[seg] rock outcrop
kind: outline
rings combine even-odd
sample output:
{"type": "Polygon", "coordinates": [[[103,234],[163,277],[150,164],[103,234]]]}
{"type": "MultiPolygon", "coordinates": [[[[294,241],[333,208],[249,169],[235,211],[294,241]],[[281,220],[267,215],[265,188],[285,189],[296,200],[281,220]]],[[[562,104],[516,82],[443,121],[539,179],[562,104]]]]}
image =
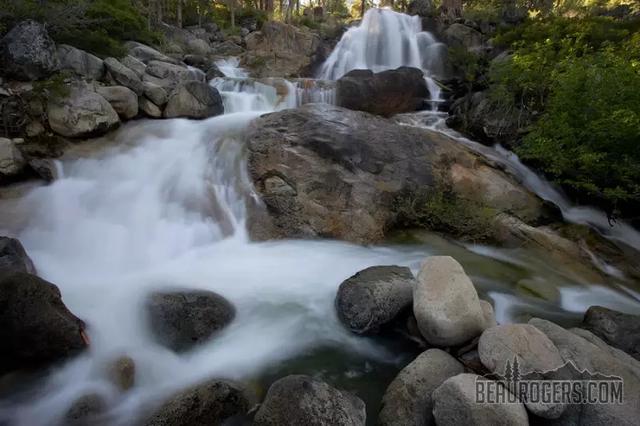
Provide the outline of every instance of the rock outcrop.
{"type": "Polygon", "coordinates": [[[7,237],[0,237],[0,274],[9,271],[17,271],[32,274],[36,274],[35,266],[22,245],[19,240],[7,237]]]}
{"type": "Polygon", "coordinates": [[[105,73],[105,68],[103,60],[87,52],[65,44],[58,45],[57,52],[60,62],[60,69],[65,70],[70,70],[81,77],[94,80],[98,80],[102,79],[105,73]]]}
{"type": "Polygon", "coordinates": [[[106,69],[115,82],[132,90],[138,95],[142,95],[144,91],[144,87],[140,78],[134,71],[124,65],[116,59],[111,57],[105,59],[104,62],[106,69]]]}
{"type": "Polygon", "coordinates": [[[222,98],[217,90],[206,83],[198,81],[188,81],[181,84],[173,91],[168,100],[163,114],[165,118],[174,118],[181,117],[199,119],[207,118],[218,115],[223,114],[224,108],[222,98]]]}
{"type": "Polygon", "coordinates": [[[599,306],[592,306],[586,312],[583,320],[582,327],[590,331],[610,345],[624,351],[636,359],[640,361],[640,317],[636,315],[627,314],[619,312],[599,306]]]}
{"type": "Polygon", "coordinates": [[[38,80],[49,76],[59,68],[59,62],[55,44],[42,24],[31,20],[27,20],[20,23],[10,30],[0,42],[0,74],[16,80],[25,81],[38,80]]]}

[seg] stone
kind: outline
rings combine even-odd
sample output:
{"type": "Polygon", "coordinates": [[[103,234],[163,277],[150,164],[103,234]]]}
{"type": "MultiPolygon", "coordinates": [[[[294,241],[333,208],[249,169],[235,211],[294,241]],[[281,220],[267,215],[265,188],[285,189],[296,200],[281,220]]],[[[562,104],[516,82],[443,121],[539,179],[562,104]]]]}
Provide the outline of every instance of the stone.
{"type": "Polygon", "coordinates": [[[140,61],[146,64],[151,60],[173,63],[178,62],[173,59],[153,48],[144,44],[136,42],[128,42],[124,45],[129,50],[129,54],[140,61]]]}
{"type": "Polygon", "coordinates": [[[381,426],[399,426],[434,425],[435,423],[432,412],[433,408],[432,394],[443,382],[451,377],[464,373],[464,366],[450,355],[439,349],[429,349],[421,354],[413,361],[402,369],[386,390],[382,402],[382,406],[377,422],[381,426]]]}
{"type": "Polygon", "coordinates": [[[132,388],[135,383],[136,368],[134,360],[128,356],[121,356],[109,363],[107,367],[107,371],[109,379],[116,387],[122,391],[126,391],[132,388]]]}
{"type": "Polygon", "coordinates": [[[9,177],[20,174],[23,170],[26,164],[26,162],[22,154],[16,145],[14,141],[6,138],[0,138],[0,180],[4,177],[9,177]]]}
{"type": "Polygon", "coordinates": [[[222,99],[218,91],[206,83],[197,81],[187,81],[179,85],[170,96],[163,113],[164,118],[174,118],[181,117],[197,119],[203,119],[225,113],[222,99]]]}
{"type": "Polygon", "coordinates": [[[107,407],[106,403],[101,395],[95,393],[91,393],[81,397],[75,401],[67,411],[65,415],[65,424],[72,426],[86,426],[99,424],[99,417],[105,412],[107,407]]]}
{"type": "Polygon", "coordinates": [[[610,345],[620,349],[627,353],[636,359],[640,361],[640,316],[622,313],[600,306],[591,306],[587,311],[584,316],[582,327],[590,331],[610,345]]]}
{"type": "Polygon", "coordinates": [[[205,41],[201,39],[197,39],[188,40],[187,45],[187,50],[192,53],[197,55],[206,56],[211,53],[211,46],[205,41]]]}
{"type": "Polygon", "coordinates": [[[134,91],[138,95],[142,95],[144,90],[142,82],[139,76],[132,70],[124,65],[115,58],[109,57],[104,60],[105,67],[113,78],[117,83],[134,91]]]}
{"type": "Polygon", "coordinates": [[[483,53],[484,47],[483,35],[475,29],[466,25],[459,23],[454,23],[445,30],[443,34],[446,43],[450,46],[457,46],[465,48],[468,52],[478,54],[483,53]]]}
{"type": "Polygon", "coordinates": [[[147,66],[146,73],[157,78],[170,81],[172,86],[175,86],[182,82],[196,79],[192,71],[185,67],[165,62],[157,61],[150,61],[147,66]]]}
{"type": "Polygon", "coordinates": [[[430,344],[440,346],[453,346],[460,345],[481,334],[486,324],[483,311],[476,290],[460,264],[450,256],[433,256],[425,259],[417,278],[418,283],[413,293],[413,310],[421,333],[430,344]]]}
{"type": "Polygon", "coordinates": [[[86,349],[87,343],[84,333],[84,322],[71,313],[64,304],[57,286],[28,273],[12,271],[0,274],[0,339],[3,349],[0,353],[0,371],[4,372],[19,369],[37,368],[68,359],[86,349]]]}
{"type": "Polygon", "coordinates": [[[152,118],[162,118],[163,113],[161,108],[151,101],[145,97],[141,97],[139,100],[139,105],[140,111],[142,111],[147,117],[152,118]]]}
{"type": "Polygon", "coordinates": [[[105,72],[105,68],[103,60],[89,53],[66,44],[58,45],[57,52],[60,62],[60,68],[64,70],[70,70],[82,77],[95,80],[99,80],[103,78],[105,72]]]}
{"type": "Polygon", "coordinates": [[[100,95],[83,87],[71,87],[68,95],[58,98],[50,98],[47,105],[47,113],[50,127],[56,133],[65,137],[76,138],[99,136],[117,127],[120,123],[118,115],[108,101],[100,95]]]}
{"type": "Polygon", "coordinates": [[[433,17],[435,13],[435,6],[433,0],[412,0],[408,5],[407,10],[407,14],[412,15],[416,15],[424,18],[427,17],[433,17]]]}
{"type": "Polygon", "coordinates": [[[23,272],[31,274],[36,274],[35,266],[22,245],[19,240],[8,237],[0,236],[0,274],[10,270],[23,272]]]}
{"type": "Polygon", "coordinates": [[[161,292],[153,293],[147,301],[146,308],[151,329],[158,342],[175,351],[185,351],[211,338],[214,334],[230,324],[235,316],[235,308],[223,297],[213,292],[202,290],[191,290],[189,291],[161,292]]]}
{"type": "Polygon", "coordinates": [[[422,71],[415,68],[401,67],[397,69],[385,71],[375,74],[369,70],[352,70],[338,80],[336,93],[337,105],[350,109],[368,112],[387,117],[400,113],[412,112],[421,109],[430,95],[422,71]]]}
{"type": "Polygon", "coordinates": [[[32,20],[27,20],[16,24],[0,41],[0,73],[9,78],[22,81],[38,80],[49,76],[59,68],[59,62],[54,41],[50,38],[44,25],[32,20]]]}
{"type": "Polygon", "coordinates": [[[300,375],[290,375],[278,380],[270,386],[264,401],[256,413],[254,420],[254,426],[306,425],[311,426],[364,426],[366,419],[365,405],[363,401],[350,393],[336,389],[321,381],[308,376],[300,375]]]}
{"type": "Polygon", "coordinates": [[[400,313],[410,308],[412,301],[413,288],[415,280],[409,268],[394,266],[374,266],[361,271],[346,280],[340,285],[336,298],[336,305],[338,316],[342,323],[354,333],[361,334],[378,332],[380,328],[394,320],[400,313]]]}
{"type": "Polygon", "coordinates": [[[123,86],[112,86],[108,87],[97,87],[96,92],[107,100],[122,119],[128,120],[134,118],[138,113],[138,98],[135,92],[128,88],[123,86]]]}
{"type": "Polygon", "coordinates": [[[447,380],[434,391],[432,397],[434,402],[433,415],[438,426],[454,426],[463,425],[486,426],[502,425],[525,426],[529,424],[527,413],[522,403],[482,403],[476,402],[476,380],[483,378],[474,374],[460,374],[447,380]]]}
{"type": "Polygon", "coordinates": [[[146,72],[146,64],[133,56],[128,55],[121,59],[122,64],[136,73],[141,80],[146,72]]]}
{"type": "Polygon", "coordinates": [[[156,106],[161,107],[165,105],[167,101],[168,97],[167,93],[165,89],[153,83],[149,82],[144,82],[144,96],[156,105],[156,106]]]}

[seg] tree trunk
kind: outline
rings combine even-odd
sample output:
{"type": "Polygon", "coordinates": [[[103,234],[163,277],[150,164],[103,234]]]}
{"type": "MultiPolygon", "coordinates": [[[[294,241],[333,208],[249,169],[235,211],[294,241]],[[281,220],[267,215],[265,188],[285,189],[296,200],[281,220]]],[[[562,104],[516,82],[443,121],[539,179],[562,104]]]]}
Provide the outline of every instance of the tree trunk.
{"type": "Polygon", "coordinates": [[[443,0],[442,5],[442,15],[452,19],[460,18],[462,15],[462,8],[463,10],[462,0],[443,0]]]}
{"type": "Polygon", "coordinates": [[[177,26],[180,28],[184,27],[183,26],[183,19],[182,15],[183,9],[183,0],[177,0],[177,15],[176,13],[177,26]]]}

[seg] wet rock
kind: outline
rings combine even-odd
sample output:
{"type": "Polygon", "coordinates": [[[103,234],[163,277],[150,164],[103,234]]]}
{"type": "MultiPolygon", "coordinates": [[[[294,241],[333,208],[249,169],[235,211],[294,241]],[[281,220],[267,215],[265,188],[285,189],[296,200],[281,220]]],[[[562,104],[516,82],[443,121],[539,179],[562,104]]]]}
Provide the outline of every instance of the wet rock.
{"type": "Polygon", "coordinates": [[[227,326],[233,319],[235,315],[235,308],[223,297],[213,292],[202,290],[191,290],[193,291],[160,292],[152,294],[149,298],[146,306],[151,328],[155,336],[160,343],[176,351],[183,351],[207,340],[216,332],[227,326]]]}
{"type": "Polygon", "coordinates": [[[225,77],[225,74],[221,71],[219,69],[216,65],[212,65],[206,72],[206,77],[207,81],[211,80],[214,78],[225,77]]]}
{"type": "Polygon", "coordinates": [[[139,107],[142,112],[147,116],[151,118],[162,118],[162,109],[156,105],[156,104],[145,97],[141,97],[139,100],[139,107]]]}
{"type": "Polygon", "coordinates": [[[450,256],[433,256],[426,259],[423,263],[417,279],[418,283],[413,293],[413,310],[421,333],[430,344],[441,346],[453,346],[462,344],[477,336],[483,331],[486,324],[484,314],[476,290],[460,264],[450,256]]]}
{"type": "Polygon", "coordinates": [[[130,389],[134,386],[136,369],[134,360],[128,356],[121,356],[109,364],[107,368],[108,376],[112,383],[122,391],[126,391],[130,389]]]}
{"type": "Polygon", "coordinates": [[[627,314],[619,312],[600,306],[591,306],[586,312],[583,320],[582,327],[592,332],[610,345],[620,349],[624,351],[636,359],[640,361],[640,316],[627,314]]]}
{"type": "Polygon", "coordinates": [[[379,426],[397,426],[434,425],[435,423],[432,412],[433,407],[432,392],[446,380],[464,372],[463,365],[446,352],[438,349],[429,349],[421,354],[412,362],[404,368],[400,372],[387,389],[382,400],[382,408],[379,415],[378,422],[379,426]]]}
{"type": "Polygon", "coordinates": [[[32,261],[26,252],[19,240],[7,237],[0,237],[0,274],[9,271],[17,271],[32,274],[36,274],[36,270],[32,261]]]}
{"type": "Polygon", "coordinates": [[[229,424],[234,419],[245,415],[250,408],[249,401],[243,390],[238,385],[228,381],[220,380],[210,380],[180,392],[165,403],[145,422],[145,426],[209,426],[215,424],[229,424]]]}
{"type": "Polygon", "coordinates": [[[416,68],[402,67],[397,69],[385,71],[375,74],[370,70],[354,70],[341,77],[337,82],[337,89],[336,93],[337,105],[350,109],[368,112],[388,117],[399,113],[412,112],[422,108],[425,100],[429,98],[429,92],[422,71],[416,68]]]}
{"type": "Polygon", "coordinates": [[[415,280],[409,268],[394,266],[374,266],[361,271],[344,281],[339,287],[336,299],[336,305],[338,316],[344,325],[348,327],[352,332],[360,334],[378,332],[380,328],[394,319],[403,311],[411,307],[413,287],[415,280]]]}
{"type": "Polygon", "coordinates": [[[87,343],[83,335],[84,323],[70,312],[62,301],[60,291],[56,286],[33,275],[22,272],[8,272],[0,275],[0,340],[4,349],[0,353],[0,370],[5,371],[16,369],[38,367],[66,359],[79,353],[87,347],[87,343]]]}
{"type": "Polygon", "coordinates": [[[198,119],[202,119],[222,114],[224,113],[224,108],[221,96],[217,90],[206,83],[197,81],[190,81],[179,84],[170,96],[163,114],[165,118],[171,118],[182,117],[198,119]]]}
{"type": "Polygon", "coordinates": [[[99,80],[104,76],[105,68],[103,60],[87,52],[68,45],[63,44],[58,46],[57,53],[60,60],[60,68],[73,71],[77,75],[90,79],[99,80]]]}
{"type": "Polygon", "coordinates": [[[264,401],[255,415],[254,422],[256,426],[306,425],[311,426],[364,426],[366,418],[365,405],[359,398],[347,392],[336,389],[323,382],[308,376],[300,375],[292,375],[283,378],[272,384],[268,391],[264,401]]]}
{"type": "Polygon", "coordinates": [[[100,87],[96,88],[96,92],[107,100],[120,117],[126,120],[134,118],[138,113],[138,96],[129,88],[122,86],[112,86],[108,87],[100,87]]]}
{"type": "Polygon", "coordinates": [[[30,158],[28,162],[29,167],[35,172],[37,176],[47,182],[51,182],[58,178],[58,171],[53,161],[49,159],[37,158],[30,158]]]}
{"type": "Polygon", "coordinates": [[[106,99],[97,93],[82,87],[71,87],[68,95],[60,98],[50,98],[47,107],[47,113],[50,127],[55,132],[62,136],[74,138],[96,136],[106,133],[119,125],[120,121],[117,113],[106,99]]]}
{"type": "Polygon", "coordinates": [[[407,14],[412,15],[416,15],[422,17],[430,17],[434,16],[435,12],[435,6],[433,0],[412,0],[408,5],[407,14]]]}
{"type": "MultiPolygon", "coordinates": [[[[548,337],[534,326],[526,324],[512,324],[493,327],[485,331],[479,339],[478,350],[483,365],[490,371],[504,376],[508,364],[513,365],[517,359],[520,374],[536,380],[542,380],[550,377],[547,372],[556,370],[562,366],[564,362],[558,350],[548,337]]],[[[526,407],[533,413],[543,418],[556,419],[561,416],[566,408],[566,404],[526,402],[526,407]]],[[[517,394],[521,397],[528,397],[529,395],[517,394]]]]}
{"type": "Polygon", "coordinates": [[[156,106],[161,107],[166,104],[168,97],[167,93],[165,89],[153,83],[149,82],[144,82],[144,96],[154,103],[156,106]]]}
{"type": "Polygon", "coordinates": [[[112,77],[117,83],[134,91],[138,95],[142,95],[144,90],[142,82],[139,76],[132,70],[124,65],[116,59],[111,57],[105,59],[104,62],[106,68],[112,77]]]}
{"type": "Polygon", "coordinates": [[[74,402],[65,415],[65,424],[71,426],[86,426],[102,424],[99,419],[102,414],[106,411],[106,404],[103,398],[99,394],[91,393],[79,398],[79,399],[74,402]]]}
{"type": "Polygon", "coordinates": [[[445,426],[472,425],[476,426],[515,425],[521,426],[529,424],[527,413],[522,403],[476,403],[476,380],[482,377],[472,374],[460,374],[447,380],[435,390],[432,397],[434,401],[433,415],[438,426],[445,426]]]}
{"type": "Polygon", "coordinates": [[[22,172],[26,164],[26,162],[24,158],[14,141],[6,138],[0,138],[0,179],[14,176],[22,172]]]}
{"type": "Polygon", "coordinates": [[[37,80],[47,77],[58,69],[59,63],[55,44],[48,34],[44,26],[32,20],[27,20],[18,24],[9,31],[0,42],[0,73],[12,79],[23,81],[37,80]]]}

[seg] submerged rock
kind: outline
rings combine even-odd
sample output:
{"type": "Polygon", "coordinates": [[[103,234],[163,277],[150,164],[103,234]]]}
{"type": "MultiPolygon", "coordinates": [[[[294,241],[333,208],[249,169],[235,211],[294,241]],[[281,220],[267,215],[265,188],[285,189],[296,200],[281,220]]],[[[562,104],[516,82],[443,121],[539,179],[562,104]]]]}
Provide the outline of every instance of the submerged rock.
{"type": "Polygon", "coordinates": [[[640,316],[627,314],[619,312],[600,306],[591,306],[586,312],[583,320],[582,327],[592,332],[610,345],[624,351],[636,359],[640,361],[640,316]]]}
{"type": "Polygon", "coordinates": [[[180,84],[173,92],[169,98],[163,114],[165,118],[174,118],[181,117],[197,119],[203,119],[222,114],[224,113],[224,108],[222,98],[217,90],[206,83],[197,81],[189,81],[180,84]]]}
{"type": "Polygon", "coordinates": [[[304,425],[313,426],[364,426],[366,419],[365,405],[362,400],[347,392],[336,389],[323,382],[308,376],[300,375],[292,375],[283,378],[272,384],[268,391],[264,401],[255,415],[254,424],[258,426],[304,425]]]}
{"type": "Polygon", "coordinates": [[[44,366],[53,362],[60,361],[77,354],[87,347],[83,321],[73,315],[63,303],[58,287],[31,274],[10,271],[0,275],[0,339],[3,349],[0,353],[0,371],[44,366]]]}
{"type": "Polygon", "coordinates": [[[378,422],[379,426],[412,426],[421,425],[426,426],[435,424],[432,412],[433,407],[432,392],[448,379],[464,372],[463,365],[446,352],[438,349],[429,349],[421,354],[411,363],[402,369],[386,390],[382,402],[382,408],[379,415],[378,422]]]}
{"type": "Polygon", "coordinates": [[[11,271],[25,272],[31,274],[36,274],[36,270],[32,261],[26,252],[19,240],[7,237],[0,237],[0,273],[11,271]]]}
{"type": "Polygon", "coordinates": [[[18,24],[9,31],[0,42],[0,73],[10,78],[23,81],[38,80],[49,76],[59,68],[59,62],[55,44],[46,31],[45,26],[31,19],[18,24]]]}
{"type": "Polygon", "coordinates": [[[413,289],[415,280],[409,268],[394,266],[374,266],[361,271],[344,281],[339,287],[336,299],[336,306],[340,320],[352,331],[359,334],[377,332],[381,327],[395,319],[398,314],[411,306],[413,289]]]}
{"type": "Polygon", "coordinates": [[[193,290],[189,291],[161,292],[152,294],[149,298],[146,306],[152,331],[159,342],[171,349],[178,351],[188,350],[194,346],[207,340],[216,332],[227,326],[233,319],[235,315],[235,308],[223,297],[213,292],[202,290],[193,290]]]}
{"type": "Polygon", "coordinates": [[[337,80],[336,100],[339,106],[354,110],[363,111],[388,117],[399,113],[412,112],[422,108],[425,100],[429,98],[429,92],[422,71],[416,68],[402,67],[394,70],[389,70],[374,74],[371,70],[353,70],[337,80]]]}
{"type": "Polygon", "coordinates": [[[413,308],[419,329],[427,342],[439,346],[453,346],[460,345],[479,335],[487,325],[482,307],[475,288],[459,263],[450,256],[433,256],[426,259],[423,263],[417,278],[418,283],[414,291],[413,300],[413,308]]]}

